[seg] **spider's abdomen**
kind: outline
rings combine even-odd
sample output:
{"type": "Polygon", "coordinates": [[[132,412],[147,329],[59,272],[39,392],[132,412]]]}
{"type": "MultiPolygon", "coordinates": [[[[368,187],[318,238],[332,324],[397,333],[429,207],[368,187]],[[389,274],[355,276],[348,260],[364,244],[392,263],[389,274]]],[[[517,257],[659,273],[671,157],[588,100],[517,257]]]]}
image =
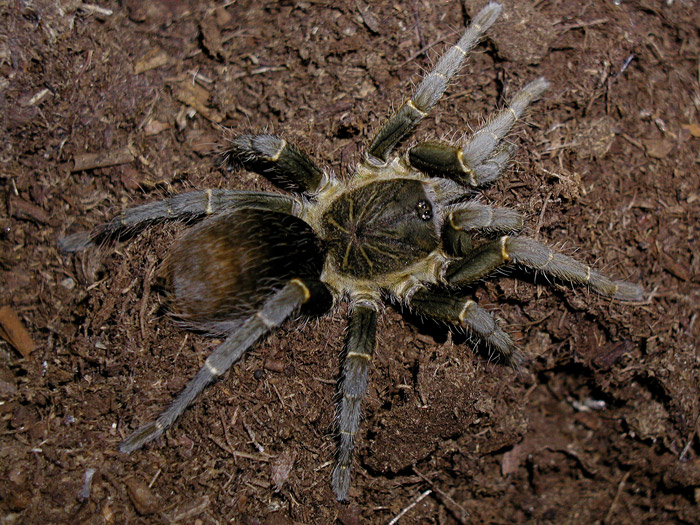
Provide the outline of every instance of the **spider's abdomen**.
{"type": "Polygon", "coordinates": [[[227,331],[241,319],[257,311],[267,298],[291,279],[319,278],[323,262],[323,254],[317,239],[310,227],[302,220],[290,215],[265,210],[243,209],[213,217],[190,230],[174,247],[167,260],[167,272],[174,297],[173,312],[186,323],[217,332],[227,331]]]}
{"type": "Polygon", "coordinates": [[[321,216],[322,235],[328,246],[328,252],[338,271],[355,277],[372,278],[397,271],[407,267],[430,254],[439,245],[439,236],[432,204],[421,182],[413,179],[393,179],[370,183],[341,194],[321,216]]]}

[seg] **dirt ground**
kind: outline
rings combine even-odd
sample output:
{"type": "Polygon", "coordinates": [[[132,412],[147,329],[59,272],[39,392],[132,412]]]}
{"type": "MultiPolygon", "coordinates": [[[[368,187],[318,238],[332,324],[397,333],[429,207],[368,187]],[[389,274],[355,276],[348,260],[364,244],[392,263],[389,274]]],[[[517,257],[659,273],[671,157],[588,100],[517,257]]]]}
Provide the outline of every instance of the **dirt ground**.
{"type": "Polygon", "coordinates": [[[129,456],[116,451],[121,438],[156,415],[198,370],[216,341],[179,329],[168,316],[156,280],[159,265],[183,225],[158,226],[115,248],[68,256],[57,251],[57,238],[102,223],[126,207],[196,188],[273,189],[263,178],[245,171],[231,175],[219,171],[214,153],[227,133],[267,129],[296,142],[337,175],[348,176],[375,130],[485,2],[425,0],[333,4],[320,0],[292,2],[100,1],[98,5],[72,0],[0,1],[1,204],[0,209],[0,306],[15,313],[37,347],[24,356],[4,338],[0,343],[0,511],[2,523],[386,523],[399,516],[399,523],[700,523],[699,335],[700,269],[700,11],[695,1],[504,1],[505,12],[415,137],[457,139],[532,78],[545,75],[552,85],[512,136],[520,151],[505,177],[484,192],[484,201],[515,208],[528,217],[528,233],[618,277],[642,284],[651,298],[644,304],[622,304],[525,274],[508,273],[468,291],[502,320],[530,360],[519,372],[493,362],[458,335],[419,325],[390,307],[382,315],[349,504],[336,503],[329,482],[336,441],[333,433],[334,401],[348,307],[302,325],[292,322],[257,346],[219,382],[208,389],[162,439],[129,456]]]}

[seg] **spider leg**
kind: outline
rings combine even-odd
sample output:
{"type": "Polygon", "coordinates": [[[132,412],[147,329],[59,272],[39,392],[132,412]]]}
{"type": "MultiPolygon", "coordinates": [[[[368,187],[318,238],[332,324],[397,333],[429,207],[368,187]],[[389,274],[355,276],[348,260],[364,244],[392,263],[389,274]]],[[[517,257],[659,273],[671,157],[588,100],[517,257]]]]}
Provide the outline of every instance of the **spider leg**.
{"type": "Polygon", "coordinates": [[[410,301],[410,307],[417,313],[425,315],[436,320],[463,327],[483,341],[491,348],[495,350],[506,359],[508,363],[515,367],[519,366],[524,360],[522,355],[516,347],[509,335],[500,328],[492,315],[473,300],[443,295],[429,290],[420,290],[413,295],[410,301]]]}
{"type": "Polygon", "coordinates": [[[170,220],[191,220],[214,214],[221,211],[243,207],[281,212],[291,214],[295,201],[292,197],[269,193],[216,189],[198,190],[170,197],[159,201],[128,208],[109,221],[97,226],[90,231],[75,233],[59,239],[58,244],[62,252],[76,252],[107,240],[116,239],[123,235],[132,235],[152,224],[170,220]]]}
{"type": "Polygon", "coordinates": [[[351,479],[351,468],[355,438],[361,418],[361,401],[367,390],[370,364],[374,350],[377,319],[377,305],[369,301],[358,301],[353,307],[348,328],[345,359],[343,367],[338,410],[338,422],[339,444],[336,463],[332,476],[332,486],[338,501],[346,501],[351,479]]]}
{"type": "Polygon", "coordinates": [[[420,121],[424,118],[444,93],[451,78],[460,68],[471,50],[477,43],[482,35],[488,30],[498,17],[502,9],[500,4],[491,2],[476,15],[456,45],[452,46],[440,59],[436,66],[422,81],[411,98],[398,109],[381,128],[374,138],[368,149],[368,160],[374,164],[382,164],[386,162],[392,150],[398,143],[409,135],[420,121]]]}
{"type": "Polygon", "coordinates": [[[120,451],[129,453],[140,448],[145,444],[159,437],[170,426],[174,423],[194,399],[201,393],[203,389],[227,371],[260,337],[279,326],[311,298],[315,298],[322,293],[328,293],[324,285],[319,282],[304,282],[298,279],[292,279],[284,287],[269,298],[258,312],[248,318],[244,323],[213,351],[197,374],[187,385],[183,391],[156,420],[140,427],[122,442],[119,447],[120,451]]]}
{"type": "Polygon", "coordinates": [[[421,171],[451,178],[471,187],[483,186],[497,179],[511,158],[515,150],[515,145],[502,143],[503,139],[531,102],[538,98],[548,86],[548,82],[543,78],[538,78],[527,85],[515,95],[510,105],[500,112],[490,121],[474,133],[464,146],[458,147],[435,141],[421,143],[409,149],[408,158],[410,164],[421,171]]]}
{"type": "Polygon", "coordinates": [[[517,148],[511,144],[501,144],[493,151],[490,157],[475,167],[471,167],[466,161],[463,148],[436,141],[421,142],[408,150],[408,161],[410,165],[423,172],[438,176],[446,177],[472,187],[478,187],[483,186],[497,179],[512,157],[517,148]]]}
{"type": "Polygon", "coordinates": [[[497,147],[516,121],[521,117],[527,106],[535,100],[548,88],[549,84],[544,78],[540,77],[530,82],[515,95],[509,106],[502,110],[491,120],[475,132],[463,147],[463,157],[466,164],[476,171],[491,157],[494,152],[498,153],[497,147]]]}
{"type": "Polygon", "coordinates": [[[523,219],[521,215],[509,208],[496,208],[474,201],[469,201],[451,206],[446,215],[442,238],[443,244],[448,253],[452,255],[463,257],[469,254],[472,250],[472,234],[476,232],[488,234],[499,234],[516,232],[521,230],[523,226],[523,219]]]}
{"type": "Polygon", "coordinates": [[[294,145],[279,137],[267,133],[257,135],[242,135],[232,140],[223,155],[226,166],[233,167],[240,165],[244,168],[264,176],[274,184],[284,190],[300,193],[312,193],[320,189],[327,181],[328,177],[314,162],[310,157],[294,145]]]}
{"type": "Polygon", "coordinates": [[[515,263],[544,273],[573,284],[588,285],[596,293],[624,301],[643,301],[645,292],[641,286],[624,281],[614,281],[589,266],[570,257],[556,252],[540,242],[525,237],[511,236],[503,236],[498,239],[485,244],[468,257],[450,264],[445,276],[448,284],[461,285],[468,284],[483,278],[496,269],[510,263],[515,263]]]}

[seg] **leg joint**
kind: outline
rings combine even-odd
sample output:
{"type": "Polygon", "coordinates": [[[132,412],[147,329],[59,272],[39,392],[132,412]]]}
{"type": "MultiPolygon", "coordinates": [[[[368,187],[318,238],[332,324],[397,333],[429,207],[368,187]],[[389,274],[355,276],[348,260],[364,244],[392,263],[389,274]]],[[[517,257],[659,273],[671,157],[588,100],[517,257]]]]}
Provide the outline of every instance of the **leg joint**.
{"type": "Polygon", "coordinates": [[[476,303],[472,300],[467,300],[464,304],[458,315],[458,318],[461,324],[465,324],[465,320],[467,315],[467,313],[476,303]]]}
{"type": "Polygon", "coordinates": [[[500,248],[501,256],[503,261],[510,261],[511,257],[511,256],[508,251],[506,244],[509,238],[509,236],[502,236],[500,239],[500,248]]]}

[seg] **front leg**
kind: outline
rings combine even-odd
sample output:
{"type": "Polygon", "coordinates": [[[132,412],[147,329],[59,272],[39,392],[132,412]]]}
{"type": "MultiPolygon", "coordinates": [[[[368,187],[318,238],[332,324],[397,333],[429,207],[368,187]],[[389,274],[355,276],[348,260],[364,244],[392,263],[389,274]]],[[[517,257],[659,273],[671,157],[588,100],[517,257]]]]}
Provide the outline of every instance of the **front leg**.
{"type": "Polygon", "coordinates": [[[294,145],[279,137],[269,134],[242,135],[232,140],[223,155],[224,162],[227,167],[232,168],[239,165],[248,170],[260,174],[282,189],[298,193],[313,193],[319,190],[327,181],[328,177],[314,162],[309,156],[294,145]]]}
{"type": "Polygon", "coordinates": [[[484,186],[498,179],[514,154],[516,147],[511,144],[504,144],[499,146],[485,162],[472,167],[465,158],[464,148],[436,141],[421,142],[408,150],[407,156],[409,164],[422,172],[439,177],[446,177],[473,188],[484,186]]]}
{"type": "Polygon", "coordinates": [[[410,135],[419,122],[424,118],[444,93],[450,80],[461,67],[472,48],[476,45],[482,35],[488,30],[498,17],[502,9],[500,4],[491,2],[476,15],[456,45],[452,46],[441,58],[435,68],[422,80],[413,97],[402,105],[397,112],[392,115],[379,131],[368,148],[368,161],[372,164],[382,164],[386,163],[393,148],[401,141],[410,135]]]}
{"type": "Polygon", "coordinates": [[[477,169],[480,165],[488,163],[489,159],[497,149],[503,139],[528,106],[539,97],[550,86],[546,78],[540,77],[530,82],[515,95],[509,105],[501,111],[492,119],[474,133],[464,146],[464,157],[467,164],[477,169]]]}
{"type": "Polygon", "coordinates": [[[339,502],[347,499],[351,478],[351,471],[355,437],[358,430],[361,417],[361,402],[367,390],[370,365],[375,346],[375,341],[378,307],[376,303],[366,300],[356,301],[352,311],[348,328],[345,359],[343,367],[338,410],[338,425],[339,443],[336,462],[332,476],[332,486],[339,502]]]}
{"type": "Polygon", "coordinates": [[[460,147],[433,141],[418,144],[408,151],[408,159],[410,164],[421,171],[439,176],[448,177],[470,187],[479,187],[498,179],[515,152],[515,148],[512,144],[504,143],[503,139],[531,102],[537,99],[548,86],[548,82],[543,78],[538,78],[528,84],[516,94],[509,106],[499,112],[496,116],[475,132],[465,144],[460,147]]]}

